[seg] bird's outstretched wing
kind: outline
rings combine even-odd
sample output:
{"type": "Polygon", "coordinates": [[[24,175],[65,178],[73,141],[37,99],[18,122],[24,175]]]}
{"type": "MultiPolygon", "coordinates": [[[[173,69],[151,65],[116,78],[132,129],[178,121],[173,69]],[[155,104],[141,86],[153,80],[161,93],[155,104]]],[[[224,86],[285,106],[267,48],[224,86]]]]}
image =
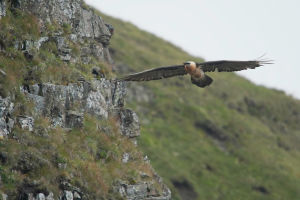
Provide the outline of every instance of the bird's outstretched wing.
{"type": "Polygon", "coordinates": [[[239,71],[249,69],[253,69],[257,67],[259,67],[266,64],[272,64],[272,61],[270,60],[262,60],[242,61],[235,61],[225,60],[221,60],[219,61],[214,61],[199,63],[197,63],[197,66],[200,66],[204,72],[212,72],[216,70],[216,68],[218,72],[226,72],[239,71]]]}
{"type": "Polygon", "coordinates": [[[175,76],[183,75],[187,74],[186,69],[185,71],[184,65],[175,65],[177,66],[173,66],[161,67],[152,69],[137,73],[129,75],[125,77],[119,79],[119,80],[126,81],[145,81],[156,80],[164,78],[167,78],[175,76]]]}

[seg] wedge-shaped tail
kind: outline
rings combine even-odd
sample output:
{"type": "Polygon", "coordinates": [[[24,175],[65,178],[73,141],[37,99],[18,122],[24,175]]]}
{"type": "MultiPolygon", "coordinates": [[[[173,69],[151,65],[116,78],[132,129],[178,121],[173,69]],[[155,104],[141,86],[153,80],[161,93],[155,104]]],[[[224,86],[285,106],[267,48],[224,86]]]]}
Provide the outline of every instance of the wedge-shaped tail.
{"type": "Polygon", "coordinates": [[[191,77],[191,82],[199,87],[203,88],[210,85],[213,81],[213,79],[207,75],[205,75],[201,78],[198,78],[198,79],[191,77]]]}

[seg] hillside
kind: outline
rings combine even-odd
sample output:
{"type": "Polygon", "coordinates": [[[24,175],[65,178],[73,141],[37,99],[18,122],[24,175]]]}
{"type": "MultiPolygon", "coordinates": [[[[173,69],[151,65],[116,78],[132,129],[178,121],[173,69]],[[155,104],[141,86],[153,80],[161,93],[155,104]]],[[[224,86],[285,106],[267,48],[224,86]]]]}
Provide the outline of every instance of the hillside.
{"type": "MultiPolygon", "coordinates": [[[[189,77],[182,77],[143,83],[128,83],[129,91],[127,97],[127,105],[136,111],[141,120],[141,137],[139,141],[140,148],[149,156],[152,163],[172,191],[173,199],[211,199],[241,199],[245,200],[270,199],[300,199],[300,193],[300,123],[300,102],[286,95],[282,91],[272,90],[255,84],[233,73],[210,74],[215,82],[205,90],[190,84],[189,77]]],[[[111,17],[105,16],[105,20],[114,26],[115,34],[111,44],[111,52],[117,66],[115,70],[120,76],[130,72],[135,72],[153,67],[174,64],[179,64],[187,60],[201,61],[201,58],[194,58],[181,49],[151,34],[141,30],[129,23],[111,17]]]]}
{"type": "Polygon", "coordinates": [[[81,0],[53,0],[49,1],[15,0],[0,0],[0,199],[37,200],[107,199],[111,200],[124,199],[134,200],[207,199],[300,199],[300,145],[300,102],[286,95],[282,92],[258,86],[232,73],[209,74],[216,80],[209,88],[201,89],[191,84],[188,76],[144,83],[127,83],[114,81],[115,77],[152,67],[177,63],[187,60],[201,61],[168,42],[139,29],[133,25],[105,15],[89,7],[81,0]]]}

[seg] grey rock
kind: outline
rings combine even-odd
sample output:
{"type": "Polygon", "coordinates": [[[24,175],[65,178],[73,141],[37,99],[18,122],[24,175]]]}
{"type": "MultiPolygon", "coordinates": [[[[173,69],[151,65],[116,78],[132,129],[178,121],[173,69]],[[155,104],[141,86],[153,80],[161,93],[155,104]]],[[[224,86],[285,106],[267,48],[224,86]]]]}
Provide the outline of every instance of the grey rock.
{"type": "Polygon", "coordinates": [[[33,49],[35,46],[35,42],[32,40],[25,40],[21,45],[21,50],[25,51],[29,51],[33,49]]]}
{"type": "Polygon", "coordinates": [[[34,94],[31,94],[26,92],[26,94],[27,98],[34,102],[35,104],[35,114],[40,115],[38,114],[42,114],[39,112],[43,112],[43,110],[45,107],[45,103],[46,101],[44,97],[34,94]]]}
{"type": "Polygon", "coordinates": [[[5,16],[6,16],[6,1],[4,0],[0,0],[0,19],[5,16]]]}
{"type": "Polygon", "coordinates": [[[144,199],[146,200],[170,200],[171,198],[171,196],[160,196],[158,197],[150,197],[144,199]]]}
{"type": "Polygon", "coordinates": [[[66,169],[67,168],[67,164],[65,163],[58,163],[57,165],[59,169],[66,169]]]}
{"type": "Polygon", "coordinates": [[[80,75],[77,80],[80,82],[85,82],[86,81],[84,77],[80,75]]]}
{"type": "Polygon", "coordinates": [[[88,56],[81,56],[81,62],[84,64],[89,64],[91,62],[92,58],[88,56]]]}
{"type": "Polygon", "coordinates": [[[23,44],[19,42],[21,41],[15,41],[13,45],[14,47],[14,49],[19,50],[20,50],[20,49],[22,45],[23,44]]]}
{"type": "Polygon", "coordinates": [[[4,119],[0,119],[0,139],[4,139],[3,138],[10,133],[9,132],[7,129],[6,123],[4,119]]]}
{"type": "Polygon", "coordinates": [[[110,24],[105,24],[110,32],[112,36],[114,33],[114,27],[110,24]]]}
{"type": "Polygon", "coordinates": [[[83,194],[80,189],[80,188],[74,186],[68,182],[64,180],[63,179],[60,183],[60,188],[65,191],[71,191],[75,193],[76,191],[77,193],[82,195],[83,194]]]}
{"type": "Polygon", "coordinates": [[[131,138],[138,137],[140,134],[140,127],[138,117],[136,113],[131,110],[127,109],[125,109],[120,111],[120,120],[121,130],[122,134],[127,136],[131,138]]]}
{"type": "MultiPolygon", "coordinates": [[[[109,53],[110,52],[105,51],[105,49],[101,43],[90,42],[88,45],[86,45],[80,49],[80,54],[81,62],[83,62],[85,64],[89,64],[92,62],[92,58],[91,56],[98,59],[108,61],[106,62],[112,63],[109,53]]],[[[93,64],[95,64],[94,62],[93,64]]]]}
{"type": "Polygon", "coordinates": [[[6,73],[2,70],[0,68],[0,78],[5,78],[6,77],[6,73]]]}
{"type": "Polygon", "coordinates": [[[147,155],[145,155],[143,159],[145,162],[150,163],[150,161],[147,155]]]}
{"type": "Polygon", "coordinates": [[[24,56],[28,59],[32,59],[34,57],[35,53],[36,46],[36,42],[32,40],[25,40],[23,41],[16,41],[14,44],[14,48],[17,50],[21,50],[24,54],[24,56]]]}
{"type": "Polygon", "coordinates": [[[130,154],[128,153],[124,153],[122,157],[122,161],[123,163],[127,163],[128,162],[130,158],[130,154]]]}
{"type": "Polygon", "coordinates": [[[125,185],[127,184],[123,184],[120,186],[115,187],[115,190],[123,197],[127,196],[126,195],[126,190],[125,185]]]}
{"type": "Polygon", "coordinates": [[[14,107],[14,105],[11,101],[11,98],[9,97],[3,99],[0,95],[0,137],[2,138],[10,133],[12,129],[14,126],[14,120],[11,118],[14,107]]]}
{"type": "MultiPolygon", "coordinates": [[[[46,83],[38,85],[33,85],[29,87],[29,91],[21,90],[27,97],[29,99],[33,101],[35,105],[36,117],[42,115],[50,118],[51,124],[54,128],[58,126],[65,128],[81,127],[83,120],[83,113],[86,112],[95,116],[101,119],[108,119],[108,115],[119,115],[121,125],[120,127],[122,134],[132,138],[140,135],[138,117],[133,111],[126,109],[121,109],[124,105],[124,100],[126,93],[125,84],[122,82],[118,82],[107,80],[102,78],[99,80],[93,80],[90,82],[85,82],[71,83],[66,86],[46,83]],[[78,109],[70,111],[70,108],[74,108],[75,107],[78,109]]],[[[22,117],[18,120],[22,127],[32,131],[34,121],[32,118],[22,117]]]]}
{"type": "Polygon", "coordinates": [[[39,50],[43,43],[44,43],[49,41],[49,37],[41,37],[38,41],[34,42],[34,45],[37,50],[39,50]]]}
{"type": "Polygon", "coordinates": [[[37,193],[36,200],[46,200],[46,198],[44,194],[43,193],[39,193],[38,195],[37,193]]]}
{"type": "Polygon", "coordinates": [[[73,200],[73,193],[70,191],[65,190],[63,195],[62,200],[73,200]]]}
{"type": "Polygon", "coordinates": [[[140,172],[140,177],[144,179],[146,178],[150,178],[150,176],[146,173],[144,172],[140,172]]]}
{"type": "Polygon", "coordinates": [[[54,39],[56,42],[58,50],[59,49],[61,49],[65,47],[66,46],[65,42],[65,38],[61,36],[57,37],[54,38],[54,39]]]}
{"type": "MultiPolygon", "coordinates": [[[[112,26],[106,24],[101,17],[94,13],[93,9],[86,9],[81,6],[83,2],[80,0],[63,0],[41,1],[37,2],[33,0],[24,0],[20,2],[20,8],[24,10],[28,11],[35,15],[40,19],[40,23],[41,27],[46,27],[46,23],[50,23],[55,22],[61,25],[68,24],[71,26],[71,33],[70,39],[74,42],[78,41],[78,40],[82,41],[86,39],[90,41],[96,41],[98,42],[95,47],[91,47],[91,49],[95,54],[99,56],[98,58],[105,59],[106,62],[112,63],[109,52],[107,47],[111,38],[113,30],[112,26]]],[[[69,56],[66,56],[61,59],[69,60],[69,56]]]]}
{"type": "Polygon", "coordinates": [[[26,196],[27,196],[27,200],[35,200],[34,195],[33,193],[27,193],[26,196]]]}
{"type": "Polygon", "coordinates": [[[151,182],[145,182],[132,185],[124,183],[125,182],[120,181],[118,186],[114,188],[123,198],[130,200],[170,200],[171,198],[171,193],[169,189],[167,189],[163,184],[162,187],[163,191],[160,193],[155,189],[153,183],[151,182]]]}
{"type": "MultiPolygon", "coordinates": [[[[40,88],[38,84],[34,84],[36,85],[32,85],[28,86],[28,89],[26,90],[30,91],[31,94],[35,95],[39,95],[40,88]]],[[[23,92],[25,92],[24,88],[22,87],[19,89],[23,92]]]]}
{"type": "Polygon", "coordinates": [[[126,89],[125,82],[112,81],[112,88],[113,92],[112,103],[115,107],[122,108],[124,105],[124,101],[126,94],[126,89]]]}
{"type": "Polygon", "coordinates": [[[104,74],[101,72],[101,68],[96,66],[92,68],[92,72],[91,73],[93,74],[95,78],[99,77],[104,78],[104,74]]]}
{"type": "Polygon", "coordinates": [[[68,128],[81,128],[83,125],[83,113],[79,113],[75,111],[67,111],[66,114],[66,123],[65,127],[68,128]]]}
{"type": "Polygon", "coordinates": [[[74,200],[81,200],[81,197],[79,193],[75,191],[73,194],[73,196],[74,200]]]}
{"type": "Polygon", "coordinates": [[[23,130],[27,130],[31,132],[33,131],[34,125],[34,119],[32,117],[26,116],[19,116],[18,119],[17,118],[19,124],[23,130]]]}
{"type": "Polygon", "coordinates": [[[14,120],[8,117],[6,120],[7,128],[8,131],[11,132],[14,126],[15,122],[14,120]]]}
{"type": "Polygon", "coordinates": [[[70,34],[69,38],[72,42],[76,43],[78,40],[78,38],[76,34],[70,34]]]}
{"type": "Polygon", "coordinates": [[[48,196],[47,195],[46,200],[54,200],[54,195],[51,191],[48,196]]]}
{"type": "Polygon", "coordinates": [[[71,50],[68,45],[67,45],[65,41],[65,37],[59,36],[58,37],[54,37],[55,42],[56,40],[57,47],[59,54],[59,56],[63,62],[64,61],[69,62],[71,59],[71,50]]]}
{"type": "Polygon", "coordinates": [[[105,25],[101,17],[94,14],[95,13],[91,10],[87,10],[83,9],[82,11],[81,9],[81,16],[80,20],[76,29],[81,37],[85,37],[89,38],[91,37],[97,40],[103,44],[105,46],[109,44],[109,39],[110,41],[111,34],[109,30],[105,25]]]}
{"type": "MultiPolygon", "coordinates": [[[[105,60],[110,61],[107,58],[107,54],[104,49],[103,45],[102,45],[98,43],[92,43],[94,44],[90,44],[89,48],[91,49],[91,54],[96,58],[100,58],[101,60],[105,60]]],[[[109,52],[108,53],[109,55],[109,52]]]]}
{"type": "Polygon", "coordinates": [[[146,197],[148,192],[148,190],[146,189],[148,189],[146,184],[138,184],[136,185],[126,185],[126,194],[128,199],[142,199],[146,197]]]}
{"type": "Polygon", "coordinates": [[[63,51],[61,56],[60,54],[60,59],[63,61],[67,62],[71,61],[71,57],[72,58],[70,54],[65,54],[63,51]]]}
{"type": "Polygon", "coordinates": [[[2,193],[1,196],[2,196],[2,200],[7,200],[8,199],[8,195],[4,193],[2,193]]]}

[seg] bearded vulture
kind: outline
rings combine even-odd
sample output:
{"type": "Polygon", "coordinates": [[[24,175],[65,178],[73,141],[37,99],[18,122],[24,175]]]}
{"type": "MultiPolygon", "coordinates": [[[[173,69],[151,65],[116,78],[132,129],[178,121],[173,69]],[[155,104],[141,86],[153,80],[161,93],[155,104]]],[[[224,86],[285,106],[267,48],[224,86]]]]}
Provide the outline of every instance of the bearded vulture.
{"type": "Polygon", "coordinates": [[[184,62],[182,65],[177,65],[161,67],[156,68],[128,75],[128,76],[118,79],[120,81],[146,81],[155,80],[177,76],[189,74],[191,77],[191,82],[199,87],[205,87],[209,85],[213,82],[212,78],[205,74],[205,72],[228,72],[239,71],[249,69],[253,69],[262,66],[266,64],[272,64],[272,60],[261,60],[241,61],[222,60],[218,61],[213,61],[198,63],[191,61],[184,62]]]}

